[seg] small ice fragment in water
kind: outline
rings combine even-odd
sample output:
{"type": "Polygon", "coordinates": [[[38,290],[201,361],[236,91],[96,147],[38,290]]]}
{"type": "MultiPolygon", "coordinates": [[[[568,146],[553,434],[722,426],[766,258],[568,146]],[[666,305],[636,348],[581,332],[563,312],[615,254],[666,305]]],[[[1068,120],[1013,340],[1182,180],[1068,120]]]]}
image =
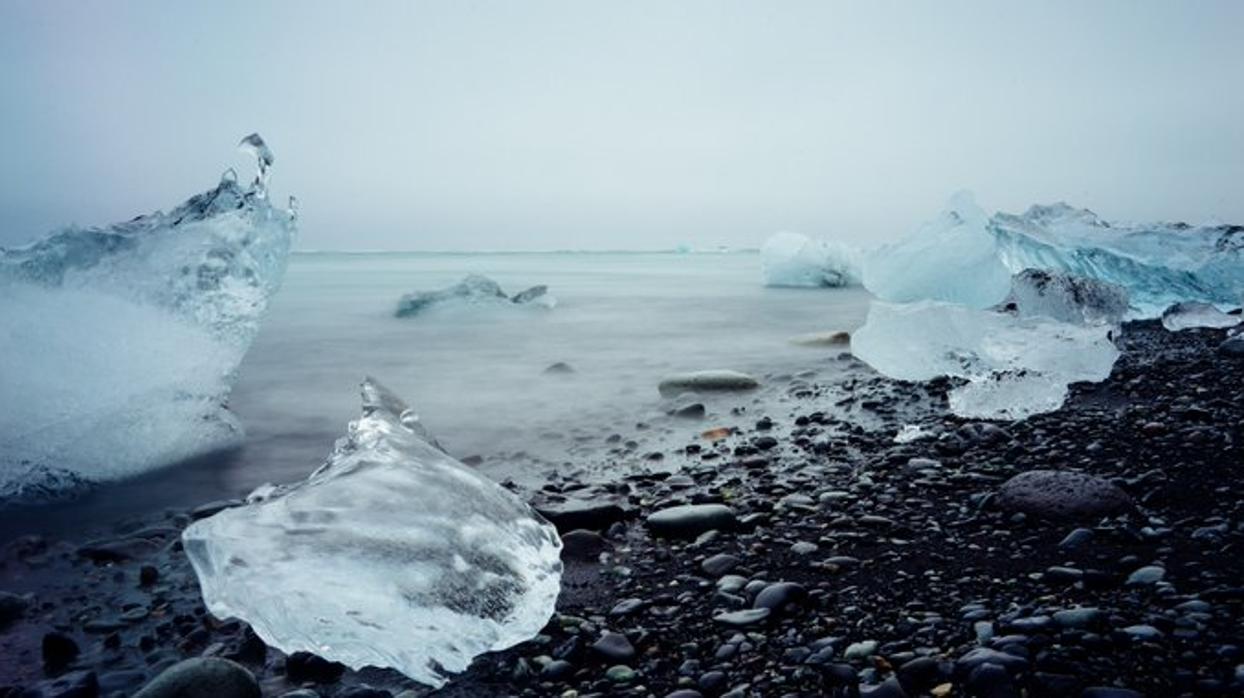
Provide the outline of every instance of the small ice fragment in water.
{"type": "Polygon", "coordinates": [[[535,636],[551,618],[560,588],[560,540],[555,529],[515,495],[436,448],[411,410],[391,392],[369,378],[362,386],[363,416],[351,423],[326,462],[304,482],[255,494],[247,505],[225,510],[193,524],[183,532],[184,548],[195,569],[207,607],[216,617],[244,619],[265,642],[286,652],[307,651],[357,669],[367,666],[391,667],[419,682],[438,687],[482,652],[501,650],[535,636]]]}
{"type": "Polygon", "coordinates": [[[810,238],[802,234],[787,232],[779,232],[768,239],[761,248],[762,267],[765,279],[765,285],[773,287],[840,287],[859,284],[861,276],[860,267],[860,253],[856,250],[843,245],[810,238]]]}
{"type": "Polygon", "coordinates": [[[272,152],[258,133],[252,133],[241,140],[238,146],[241,151],[250,153],[256,157],[258,169],[253,185],[254,192],[261,197],[266,196],[270,174],[270,169],[274,161],[274,156],[272,152]]]}
{"type": "Polygon", "coordinates": [[[512,297],[508,296],[496,282],[485,276],[478,274],[470,274],[460,282],[447,288],[434,291],[423,291],[406,294],[399,299],[395,317],[409,317],[425,312],[436,306],[455,304],[486,306],[512,306],[516,305],[538,307],[550,309],[556,306],[556,299],[548,292],[548,287],[544,285],[534,286],[523,291],[512,297]]]}

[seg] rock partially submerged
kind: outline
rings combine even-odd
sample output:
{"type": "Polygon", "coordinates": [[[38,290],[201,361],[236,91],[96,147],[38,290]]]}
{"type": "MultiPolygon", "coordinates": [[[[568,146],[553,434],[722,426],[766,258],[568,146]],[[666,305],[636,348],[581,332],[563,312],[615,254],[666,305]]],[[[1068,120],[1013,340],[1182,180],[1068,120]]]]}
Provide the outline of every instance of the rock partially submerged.
{"type": "Polygon", "coordinates": [[[395,313],[396,317],[405,317],[417,315],[432,307],[452,302],[456,302],[477,305],[487,304],[504,306],[509,305],[533,306],[551,308],[556,305],[556,299],[551,296],[546,285],[536,285],[511,296],[505,293],[497,282],[485,276],[471,273],[460,282],[447,288],[434,291],[424,291],[407,294],[400,299],[395,313]]]}
{"type": "Polygon", "coordinates": [[[1130,497],[1117,486],[1105,479],[1077,472],[1054,470],[1032,470],[1017,475],[1003,484],[997,494],[996,503],[1001,509],[1047,519],[1066,520],[1092,518],[1119,513],[1133,506],[1130,497]]]}
{"type": "Polygon", "coordinates": [[[791,344],[798,346],[813,347],[849,347],[851,339],[850,333],[845,331],[826,331],[804,334],[793,337],[789,340],[791,344]]]}
{"type": "Polygon", "coordinates": [[[759,387],[759,382],[753,377],[747,374],[730,370],[707,370],[670,375],[661,380],[658,386],[659,393],[664,396],[675,396],[685,392],[734,392],[751,390],[759,387]]]}
{"type": "Polygon", "coordinates": [[[363,385],[363,412],[323,465],[305,481],[287,488],[271,488],[245,506],[227,509],[190,525],[183,533],[185,549],[193,564],[208,609],[217,617],[245,619],[264,641],[287,652],[307,651],[357,669],[368,665],[394,668],[421,683],[439,686],[483,652],[505,648],[534,636],[551,617],[561,584],[560,542],[556,530],[507,490],[450,457],[433,444],[411,410],[370,378],[363,385]]]}

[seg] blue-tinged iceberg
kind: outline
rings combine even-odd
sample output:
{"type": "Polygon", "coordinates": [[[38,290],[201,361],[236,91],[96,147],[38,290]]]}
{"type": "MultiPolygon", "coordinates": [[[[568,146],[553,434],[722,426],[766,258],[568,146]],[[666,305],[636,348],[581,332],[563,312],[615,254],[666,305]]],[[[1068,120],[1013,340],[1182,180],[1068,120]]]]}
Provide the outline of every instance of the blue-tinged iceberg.
{"type": "Polygon", "coordinates": [[[257,331],[261,314],[281,282],[295,229],[295,212],[271,206],[266,187],[272,155],[257,135],[242,141],[260,160],[259,174],[251,185],[241,186],[230,169],[215,188],[193,197],[167,213],[158,212],[104,228],[67,229],[25,247],[0,251],[0,362],[0,500],[53,496],[72,486],[131,475],[235,445],[242,430],[225,406],[236,369],[257,331]]]}
{"type": "Polygon", "coordinates": [[[1229,326],[1239,318],[1222,312],[1215,306],[1238,306],[1244,294],[1244,226],[1164,224],[1109,224],[1089,211],[1061,204],[1031,207],[1026,213],[986,215],[966,192],[955,195],[941,215],[904,240],[869,252],[863,266],[863,284],[875,297],[866,324],[852,336],[852,352],[885,375],[914,381],[948,374],[966,381],[949,393],[951,410],[964,417],[1016,419],[1060,408],[1070,382],[1105,380],[1118,354],[1112,341],[1119,323],[1129,317],[1152,317],[1178,302],[1164,317],[1166,327],[1229,326]]]}
{"type": "Polygon", "coordinates": [[[404,402],[370,379],[363,384],[363,412],[337,444],[327,461],[305,481],[287,488],[263,487],[246,504],[192,524],[183,533],[184,546],[197,574],[208,610],[218,617],[246,620],[264,641],[287,652],[308,651],[357,669],[368,665],[393,668],[420,682],[437,687],[483,652],[505,648],[535,636],[551,618],[560,588],[560,540],[555,529],[513,494],[442,452],[404,402]]]}
{"type": "Polygon", "coordinates": [[[861,277],[860,266],[861,252],[845,245],[810,238],[804,235],[790,232],[780,232],[770,237],[761,248],[762,268],[766,285],[774,287],[838,287],[858,285],[861,277]]]}
{"type": "Polygon", "coordinates": [[[1182,301],[1198,301],[1218,305],[1239,306],[1244,294],[1244,225],[1193,226],[1182,223],[1127,224],[1106,222],[1092,212],[1062,204],[1034,206],[1022,215],[999,213],[988,217],[966,192],[954,196],[941,216],[898,243],[882,247],[868,254],[863,270],[864,284],[877,298],[898,303],[930,298],[984,309],[1002,301],[1010,289],[1010,275],[1029,269],[1055,271],[1119,285],[1127,290],[1135,316],[1154,317],[1171,304],[1182,301]]]}

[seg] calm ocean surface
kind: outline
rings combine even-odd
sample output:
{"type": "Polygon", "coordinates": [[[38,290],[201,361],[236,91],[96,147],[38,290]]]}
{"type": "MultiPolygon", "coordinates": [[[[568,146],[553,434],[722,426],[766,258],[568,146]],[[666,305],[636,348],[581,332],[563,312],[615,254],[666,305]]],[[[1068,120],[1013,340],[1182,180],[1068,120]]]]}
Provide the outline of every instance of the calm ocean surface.
{"type": "Polygon", "coordinates": [[[664,419],[666,435],[684,439],[705,427],[704,423],[676,424],[663,416],[672,405],[658,396],[656,384],[668,372],[721,368],[741,370],[763,378],[813,369],[832,379],[834,350],[793,346],[790,337],[811,332],[856,328],[864,321],[868,296],[861,290],[763,288],[758,253],[600,253],[362,254],[306,253],[293,256],[283,287],[270,306],[260,334],[242,366],[230,404],[248,431],[245,446],[235,453],[109,485],[72,505],[42,509],[38,529],[88,525],[161,509],[242,495],[261,483],[298,481],[319,465],[359,409],[357,385],[370,374],[407,400],[445,447],[457,456],[482,455],[484,471],[499,479],[535,477],[548,468],[589,466],[575,460],[581,454],[598,468],[620,467],[590,451],[613,432],[631,438],[638,422],[664,419]],[[555,309],[450,305],[424,315],[399,319],[392,315],[401,294],[450,286],[469,273],[487,274],[511,294],[544,283],[559,302],[555,309]],[[565,376],[544,374],[545,367],[566,361],[576,372],[565,376]]]}

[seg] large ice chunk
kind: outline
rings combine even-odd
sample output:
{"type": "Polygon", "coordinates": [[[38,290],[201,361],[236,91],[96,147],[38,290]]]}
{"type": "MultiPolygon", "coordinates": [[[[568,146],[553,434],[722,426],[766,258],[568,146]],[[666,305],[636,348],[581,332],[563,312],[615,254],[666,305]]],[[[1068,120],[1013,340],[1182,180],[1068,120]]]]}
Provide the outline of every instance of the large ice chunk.
{"type": "Polygon", "coordinates": [[[1022,215],[999,213],[989,217],[973,203],[969,194],[956,194],[942,215],[899,243],[880,248],[868,256],[864,265],[864,285],[882,300],[905,302],[924,299],[941,300],[985,309],[1002,300],[1010,286],[1010,275],[1029,268],[1061,272],[1115,284],[1127,290],[1133,314],[1151,318],[1173,303],[1185,300],[1238,306],[1244,296],[1244,225],[1193,226],[1183,223],[1126,224],[1106,222],[1090,211],[1062,204],[1033,206],[1022,215]]]}
{"type": "Polygon", "coordinates": [[[895,302],[934,300],[960,304],[976,308],[988,308],[1002,301],[1010,289],[1012,272],[1000,257],[996,241],[987,233],[988,218],[982,209],[976,205],[970,193],[960,192],[954,196],[937,219],[925,224],[901,242],[880,247],[867,255],[863,268],[863,285],[879,299],[895,302]]]}
{"type": "Polygon", "coordinates": [[[934,301],[899,304],[873,301],[866,322],[852,337],[852,353],[883,374],[900,380],[927,380],[943,375],[966,379],[965,383],[949,392],[950,408],[957,415],[974,418],[1017,419],[1059,408],[1065,399],[1068,384],[1077,381],[1100,381],[1106,378],[1119,354],[1110,337],[1114,327],[1108,324],[1072,324],[1041,316],[1023,316],[934,301]]]}
{"type": "Polygon", "coordinates": [[[768,239],[761,248],[762,267],[766,285],[777,287],[839,287],[859,284],[861,279],[860,264],[860,252],[847,246],[826,241],[812,239],[804,235],[790,232],[779,232],[768,239]]]}
{"type": "Polygon", "coordinates": [[[548,291],[547,285],[539,285],[528,288],[512,296],[507,295],[496,281],[479,274],[470,274],[460,282],[447,288],[433,291],[422,291],[406,294],[400,298],[395,315],[400,318],[420,314],[434,307],[453,304],[505,306],[526,305],[547,308],[555,308],[556,300],[548,291]]]}
{"type": "Polygon", "coordinates": [[[560,541],[555,530],[513,494],[435,448],[409,407],[370,379],[363,384],[363,413],[338,443],[326,463],[302,483],[253,497],[253,502],[194,523],[183,532],[184,547],[197,573],[207,608],[219,618],[234,617],[247,621],[264,641],[287,652],[305,650],[355,668],[369,665],[394,668],[422,683],[438,687],[482,652],[502,649],[535,636],[551,617],[560,586],[560,541]]]}
{"type": "Polygon", "coordinates": [[[105,228],[67,229],[23,248],[0,250],[0,403],[0,500],[48,495],[80,483],[122,477],[230,446],[240,438],[241,428],[225,407],[235,370],[254,336],[266,304],[281,282],[295,229],[295,215],[269,205],[265,186],[272,153],[263,147],[268,156],[255,183],[243,189],[230,170],[215,188],[194,197],[167,213],[158,212],[105,228]]]}
{"type": "Polygon", "coordinates": [[[1120,323],[1129,309],[1127,291],[1120,286],[1106,282],[1062,273],[1027,268],[1013,277],[1011,291],[1000,308],[1025,316],[1041,316],[1065,322],[1081,324],[1120,323]]]}
{"type": "Polygon", "coordinates": [[[997,241],[1002,258],[1012,271],[1031,267],[1057,270],[1110,282],[1126,287],[1132,303],[1144,317],[1156,316],[1172,303],[1188,300],[1219,304],[1239,305],[1244,293],[1244,225],[1193,226],[1185,223],[1154,223],[1134,224],[1106,222],[1090,211],[1061,204],[1032,207],[1022,215],[997,214],[990,220],[989,233],[997,241]]]}

